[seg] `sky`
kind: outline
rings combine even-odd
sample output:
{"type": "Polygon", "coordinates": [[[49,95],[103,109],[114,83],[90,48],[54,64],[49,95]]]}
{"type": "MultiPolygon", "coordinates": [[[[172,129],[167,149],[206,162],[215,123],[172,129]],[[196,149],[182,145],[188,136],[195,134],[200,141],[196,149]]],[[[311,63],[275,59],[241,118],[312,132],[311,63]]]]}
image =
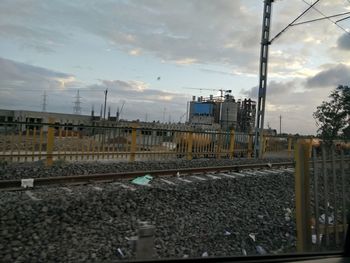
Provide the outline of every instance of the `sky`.
{"type": "MultiPolygon", "coordinates": [[[[128,120],[185,121],[186,103],[194,96],[219,95],[218,89],[231,90],[236,99],[257,98],[263,0],[76,0],[72,1],[56,0],[1,0],[0,5],[0,108],[42,111],[44,90],[47,95],[47,111],[72,113],[78,90],[81,98],[82,114],[90,114],[92,106],[98,115],[104,100],[104,90],[108,89],[108,105],[111,109],[111,115],[115,116],[117,109],[124,105],[121,117],[128,120]]],[[[350,34],[346,32],[350,24],[350,19],[339,22],[338,26],[333,22],[349,15],[291,27],[270,45],[265,125],[279,130],[279,116],[282,115],[282,133],[316,134],[317,127],[312,114],[337,85],[348,85],[350,78],[350,34]]],[[[273,4],[271,38],[278,33],[314,1],[308,0],[276,0],[273,4]]],[[[298,21],[302,21],[350,11],[350,0],[320,0],[309,12],[298,21]]]]}

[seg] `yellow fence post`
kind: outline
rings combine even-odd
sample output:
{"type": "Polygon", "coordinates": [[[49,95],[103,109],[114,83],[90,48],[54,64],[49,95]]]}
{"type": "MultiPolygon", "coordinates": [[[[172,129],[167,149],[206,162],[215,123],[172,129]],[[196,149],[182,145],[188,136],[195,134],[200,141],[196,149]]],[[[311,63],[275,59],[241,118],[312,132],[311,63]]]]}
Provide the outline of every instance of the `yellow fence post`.
{"type": "Polygon", "coordinates": [[[297,252],[307,252],[311,251],[311,232],[310,193],[309,170],[309,150],[310,144],[305,140],[300,140],[296,143],[295,154],[295,159],[296,163],[295,172],[295,189],[296,211],[297,240],[297,252]]]}
{"type": "Polygon", "coordinates": [[[216,153],[216,157],[217,159],[221,159],[222,143],[222,137],[221,130],[220,130],[217,135],[218,135],[217,146],[216,153]]]}
{"type": "MultiPolygon", "coordinates": [[[[47,153],[46,164],[47,166],[51,166],[53,163],[53,157],[54,139],[54,127],[50,125],[48,126],[47,137],[47,147],[46,151],[47,153]]],[[[48,124],[53,124],[55,119],[50,117],[48,122],[50,123],[48,124]]]]}
{"type": "Polygon", "coordinates": [[[313,138],[311,137],[309,141],[309,158],[313,157],[312,156],[312,150],[313,138]]]}
{"type": "Polygon", "coordinates": [[[192,160],[193,157],[192,152],[193,148],[192,150],[193,146],[192,148],[193,144],[193,132],[189,132],[188,134],[188,138],[187,153],[187,160],[192,160]]]}
{"type": "Polygon", "coordinates": [[[252,154],[252,148],[253,140],[253,136],[254,135],[250,134],[248,136],[248,144],[247,157],[250,158],[251,158],[252,154]]]}
{"type": "Polygon", "coordinates": [[[233,128],[230,133],[230,146],[229,151],[230,155],[230,159],[233,159],[234,157],[234,151],[235,135],[233,128]]]}
{"type": "Polygon", "coordinates": [[[137,131],[135,127],[132,128],[131,140],[130,153],[130,157],[129,161],[131,162],[135,161],[136,153],[137,134],[137,131]]]}

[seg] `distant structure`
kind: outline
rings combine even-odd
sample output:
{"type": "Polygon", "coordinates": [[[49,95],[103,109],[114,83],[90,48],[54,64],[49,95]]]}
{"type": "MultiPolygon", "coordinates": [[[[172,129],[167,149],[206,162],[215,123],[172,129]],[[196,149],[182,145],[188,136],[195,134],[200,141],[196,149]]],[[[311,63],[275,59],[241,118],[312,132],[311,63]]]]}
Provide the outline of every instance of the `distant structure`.
{"type": "Polygon", "coordinates": [[[44,92],[42,96],[43,97],[42,108],[42,112],[46,112],[47,102],[47,97],[46,90],[44,90],[44,92]]]}
{"type": "Polygon", "coordinates": [[[73,109],[73,114],[80,115],[81,113],[81,103],[80,99],[81,99],[79,92],[79,91],[78,89],[77,94],[75,97],[76,101],[75,99],[73,109]]]}
{"type": "Polygon", "coordinates": [[[256,102],[251,100],[252,99],[237,100],[231,95],[231,91],[227,90],[225,96],[215,97],[212,95],[206,98],[201,96],[196,99],[195,95],[189,103],[189,113],[188,117],[189,123],[192,126],[204,129],[218,129],[227,130],[234,129],[235,131],[246,132],[253,132],[255,122],[256,102]]]}

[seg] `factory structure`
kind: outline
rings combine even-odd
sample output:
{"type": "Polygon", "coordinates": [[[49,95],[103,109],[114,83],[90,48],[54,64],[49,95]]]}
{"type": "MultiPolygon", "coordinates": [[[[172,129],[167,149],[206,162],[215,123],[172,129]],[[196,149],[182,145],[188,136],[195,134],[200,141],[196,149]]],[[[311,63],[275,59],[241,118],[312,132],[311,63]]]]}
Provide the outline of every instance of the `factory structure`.
{"type": "Polygon", "coordinates": [[[237,100],[231,95],[231,91],[229,89],[224,96],[216,97],[212,95],[206,98],[201,96],[197,98],[194,95],[188,104],[189,112],[188,121],[190,126],[205,129],[220,129],[225,131],[233,129],[233,130],[241,132],[252,132],[255,126],[256,102],[251,100],[252,99],[237,100]]]}
{"type": "MultiPolygon", "coordinates": [[[[99,125],[99,123],[110,125],[127,126],[137,123],[139,127],[151,127],[161,129],[174,129],[189,130],[193,129],[202,130],[217,130],[228,131],[232,129],[238,132],[242,132],[249,133],[254,131],[256,108],[256,102],[249,99],[237,100],[230,94],[231,90],[221,90],[221,96],[215,97],[211,95],[208,97],[197,97],[193,96],[191,101],[187,102],[187,119],[186,123],[173,123],[149,122],[121,120],[119,117],[122,109],[118,109],[116,116],[111,116],[111,111],[109,106],[107,116],[104,117],[102,113],[102,107],[99,115],[95,116],[94,108],[92,108],[91,115],[82,115],[79,103],[75,103],[74,110],[74,114],[57,113],[51,112],[46,112],[44,106],[42,111],[10,110],[0,109],[0,122],[19,122],[30,123],[29,128],[40,126],[40,124],[49,122],[49,118],[54,118],[55,124],[68,125],[78,125],[82,126],[99,125]]],[[[80,98],[78,92],[77,96],[80,98]]]]}

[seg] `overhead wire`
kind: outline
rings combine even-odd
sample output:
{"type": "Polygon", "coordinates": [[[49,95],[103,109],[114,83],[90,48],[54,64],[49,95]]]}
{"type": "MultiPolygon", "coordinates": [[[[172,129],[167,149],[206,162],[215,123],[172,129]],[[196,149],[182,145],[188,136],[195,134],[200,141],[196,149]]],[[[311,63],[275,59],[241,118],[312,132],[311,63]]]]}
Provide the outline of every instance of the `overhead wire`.
{"type": "MultiPolygon", "coordinates": [[[[312,8],[317,12],[330,21],[334,24],[339,28],[345,32],[345,33],[350,34],[350,32],[345,29],[345,28],[340,25],[335,21],[334,21],[329,17],[322,12],[318,9],[312,4],[311,4],[304,0],[302,0],[304,3],[308,5],[312,8]]],[[[345,18],[340,20],[341,21],[345,20],[345,18]]],[[[350,3],[350,0],[347,1],[350,3]]],[[[349,16],[348,18],[350,18],[349,16]]]]}
{"type": "Polygon", "coordinates": [[[309,5],[309,7],[305,10],[290,23],[283,29],[277,34],[269,41],[271,43],[277,38],[291,26],[300,18],[318,3],[321,0],[316,0],[313,4],[309,5]]]}

